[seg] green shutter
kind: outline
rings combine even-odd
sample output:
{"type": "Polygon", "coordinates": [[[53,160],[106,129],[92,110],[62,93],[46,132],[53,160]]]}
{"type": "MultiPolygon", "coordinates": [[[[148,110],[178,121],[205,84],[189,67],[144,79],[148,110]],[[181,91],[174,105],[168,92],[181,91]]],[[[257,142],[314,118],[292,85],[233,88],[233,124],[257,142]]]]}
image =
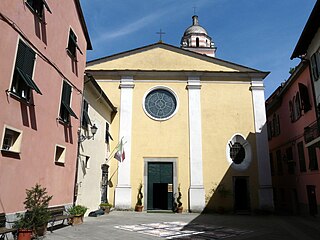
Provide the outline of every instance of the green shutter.
{"type": "Polygon", "coordinates": [[[70,85],[65,81],[64,80],[63,85],[61,107],[63,107],[69,114],[77,119],[79,119],[78,118],[74,112],[71,108],[70,105],[71,93],[71,89],[72,89],[70,85]]]}
{"type": "Polygon", "coordinates": [[[35,52],[30,48],[22,41],[20,41],[19,44],[17,53],[15,69],[20,76],[22,80],[26,83],[26,85],[37,92],[37,93],[42,95],[41,91],[35,83],[32,78],[34,65],[35,57],[35,52]]]}
{"type": "Polygon", "coordinates": [[[49,13],[50,11],[51,15],[52,13],[46,1],[47,0],[41,0],[43,4],[49,13]]]}
{"type": "MultiPolygon", "coordinates": [[[[318,66],[318,61],[320,60],[319,57],[317,57],[318,54],[316,53],[311,56],[311,70],[312,76],[314,81],[317,81],[319,76],[319,70],[320,66],[318,66]]],[[[319,63],[320,65],[320,62],[319,63]]]]}

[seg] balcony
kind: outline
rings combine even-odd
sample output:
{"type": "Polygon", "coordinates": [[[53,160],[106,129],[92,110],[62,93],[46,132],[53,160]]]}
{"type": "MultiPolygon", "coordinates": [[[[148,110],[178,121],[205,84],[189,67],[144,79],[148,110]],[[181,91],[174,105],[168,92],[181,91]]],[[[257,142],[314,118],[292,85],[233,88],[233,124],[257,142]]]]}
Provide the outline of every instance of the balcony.
{"type": "Polygon", "coordinates": [[[308,147],[317,143],[320,141],[320,119],[318,119],[318,120],[308,126],[304,128],[304,138],[306,145],[306,147],[308,147]]]}

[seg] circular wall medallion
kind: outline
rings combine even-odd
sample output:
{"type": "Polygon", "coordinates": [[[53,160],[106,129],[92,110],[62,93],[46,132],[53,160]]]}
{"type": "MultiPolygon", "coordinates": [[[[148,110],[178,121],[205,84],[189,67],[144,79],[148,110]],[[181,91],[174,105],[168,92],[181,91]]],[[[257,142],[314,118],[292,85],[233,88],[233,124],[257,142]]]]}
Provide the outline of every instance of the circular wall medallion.
{"type": "Polygon", "coordinates": [[[155,87],[148,91],[144,98],[143,108],[148,116],[155,120],[166,120],[173,116],[176,112],[178,107],[177,97],[175,93],[170,89],[166,87],[155,87]]]}
{"type": "Polygon", "coordinates": [[[250,165],[252,158],[251,146],[250,145],[248,141],[240,134],[235,134],[228,142],[226,149],[226,156],[228,161],[234,169],[239,170],[246,170],[250,165]]]}

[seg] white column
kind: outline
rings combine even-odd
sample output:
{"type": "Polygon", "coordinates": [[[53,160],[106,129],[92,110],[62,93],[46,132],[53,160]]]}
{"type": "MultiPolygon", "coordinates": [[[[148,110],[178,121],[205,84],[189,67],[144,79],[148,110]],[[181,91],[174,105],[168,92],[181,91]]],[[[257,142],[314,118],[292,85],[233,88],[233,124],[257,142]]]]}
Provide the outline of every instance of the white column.
{"type": "Polygon", "coordinates": [[[189,133],[190,155],[190,180],[189,199],[190,211],[195,212],[200,212],[204,209],[205,205],[205,193],[203,185],[203,177],[202,154],[202,135],[201,112],[201,107],[200,92],[201,86],[199,77],[189,77],[187,87],[188,91],[189,103],[189,133]]]}
{"type": "Polygon", "coordinates": [[[254,112],[255,130],[257,151],[258,168],[259,178],[259,206],[261,209],[272,210],[274,209],[273,200],[273,196],[272,181],[271,176],[269,155],[268,140],[267,132],[266,115],[265,104],[264,91],[264,87],[262,79],[252,79],[251,86],[252,95],[254,112]]]}
{"type": "Polygon", "coordinates": [[[117,186],[115,190],[115,207],[119,209],[131,209],[131,184],[130,180],[131,172],[131,142],[132,120],[132,111],[133,91],[134,85],[133,81],[133,77],[122,77],[120,84],[121,93],[120,100],[120,114],[119,137],[119,141],[123,137],[125,156],[125,160],[119,164],[118,173],[118,182],[117,186]]]}

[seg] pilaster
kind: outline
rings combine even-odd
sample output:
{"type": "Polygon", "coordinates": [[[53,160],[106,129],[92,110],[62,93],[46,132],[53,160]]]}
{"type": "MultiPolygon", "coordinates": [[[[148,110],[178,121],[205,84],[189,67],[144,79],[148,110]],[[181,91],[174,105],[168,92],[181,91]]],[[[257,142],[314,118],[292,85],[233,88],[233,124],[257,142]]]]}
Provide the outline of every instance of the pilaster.
{"type": "Polygon", "coordinates": [[[131,146],[132,124],[132,111],[133,92],[134,86],[133,77],[129,76],[121,77],[121,81],[119,86],[120,90],[120,114],[119,137],[120,139],[123,138],[124,147],[125,155],[125,160],[119,164],[118,173],[118,182],[117,186],[115,190],[115,207],[119,209],[131,209],[131,184],[130,180],[131,172],[131,146]]]}
{"type": "Polygon", "coordinates": [[[255,129],[257,153],[258,164],[259,180],[259,207],[263,209],[274,210],[273,199],[273,193],[271,176],[269,154],[268,141],[266,121],[265,98],[264,97],[264,87],[262,79],[252,79],[251,86],[254,113],[255,129]]]}
{"type": "Polygon", "coordinates": [[[205,193],[203,183],[203,175],[202,152],[202,139],[201,108],[200,89],[201,91],[200,77],[189,77],[188,80],[188,86],[187,84],[189,103],[189,133],[190,155],[190,178],[189,201],[189,207],[191,212],[200,212],[204,209],[205,205],[205,193]]]}

